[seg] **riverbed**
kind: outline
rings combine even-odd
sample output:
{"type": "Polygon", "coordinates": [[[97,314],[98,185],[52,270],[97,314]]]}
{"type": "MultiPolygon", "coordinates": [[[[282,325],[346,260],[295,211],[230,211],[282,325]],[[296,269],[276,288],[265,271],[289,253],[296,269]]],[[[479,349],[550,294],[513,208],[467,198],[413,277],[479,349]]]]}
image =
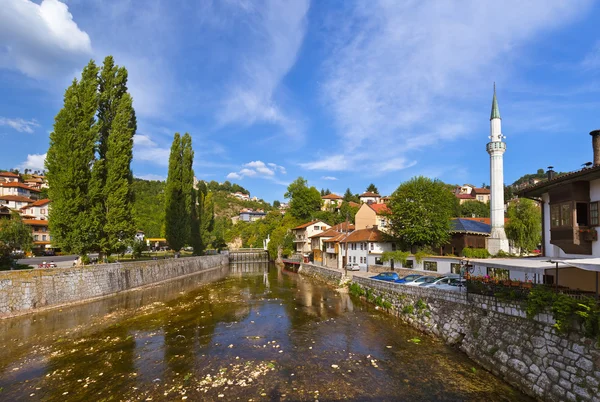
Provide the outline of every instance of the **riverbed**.
{"type": "Polygon", "coordinates": [[[431,337],[424,335],[390,315],[321,283],[265,264],[234,265],[190,277],[76,306],[0,321],[0,400],[63,401],[195,401],[210,400],[279,401],[314,400],[413,401],[527,401],[531,399],[479,367],[460,352],[431,337]]]}

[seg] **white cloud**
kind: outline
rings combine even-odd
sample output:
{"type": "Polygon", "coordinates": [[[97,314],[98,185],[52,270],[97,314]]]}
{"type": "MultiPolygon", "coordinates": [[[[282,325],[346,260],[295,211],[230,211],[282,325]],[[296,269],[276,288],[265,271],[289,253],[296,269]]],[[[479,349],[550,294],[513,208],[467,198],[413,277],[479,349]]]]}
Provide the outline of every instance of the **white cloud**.
{"type": "Polygon", "coordinates": [[[276,177],[278,173],[283,174],[287,173],[285,167],[272,163],[265,163],[259,160],[249,162],[243,165],[242,169],[237,172],[232,172],[227,175],[227,179],[233,179],[240,180],[246,177],[253,177],[271,180],[277,183],[282,183],[276,177]]]}
{"type": "Polygon", "coordinates": [[[465,111],[464,103],[476,93],[491,94],[491,82],[510,73],[511,62],[518,58],[523,46],[544,31],[572,21],[587,10],[592,1],[564,2],[529,1],[482,2],[477,0],[438,2],[434,1],[398,2],[380,0],[354,3],[347,12],[336,16],[341,23],[334,29],[324,33],[333,45],[328,51],[329,57],[324,65],[322,90],[323,102],[330,109],[340,141],[339,154],[331,156],[325,151],[320,152],[328,157],[300,165],[305,168],[336,171],[356,169],[356,164],[382,172],[407,168],[417,161],[408,160],[409,151],[456,139],[471,133],[474,116],[465,111]]]}
{"type": "Polygon", "coordinates": [[[57,0],[44,0],[39,4],[26,0],[3,0],[0,9],[0,61],[0,67],[16,69],[31,77],[38,78],[71,69],[74,63],[89,57],[92,51],[89,35],[78,27],[68,9],[67,5],[57,0]]]}
{"type": "Polygon", "coordinates": [[[29,120],[25,120],[20,118],[12,119],[6,118],[4,117],[0,117],[0,126],[8,126],[19,132],[33,133],[35,128],[40,126],[35,119],[29,120]]]}
{"type": "Polygon", "coordinates": [[[221,111],[218,115],[218,120],[221,125],[235,123],[250,125],[260,122],[270,123],[279,125],[289,137],[296,139],[302,136],[301,122],[286,114],[277,98],[277,92],[282,81],[295,63],[306,31],[306,17],[309,7],[309,0],[296,0],[288,2],[282,2],[278,0],[266,0],[262,6],[246,7],[243,2],[239,5],[244,12],[242,21],[239,21],[238,26],[252,26],[251,30],[245,32],[248,41],[239,57],[241,68],[238,81],[234,83],[228,91],[221,111]]]}
{"type": "Polygon", "coordinates": [[[160,146],[147,135],[141,134],[136,134],[134,137],[134,147],[133,154],[134,160],[139,161],[151,162],[161,166],[168,166],[170,152],[170,148],[160,146]]]}
{"type": "Polygon", "coordinates": [[[324,180],[332,181],[336,181],[339,180],[335,177],[331,176],[322,176],[321,179],[324,180]]]}
{"type": "Polygon", "coordinates": [[[26,161],[22,163],[19,167],[22,170],[26,169],[39,170],[44,170],[45,168],[44,164],[47,154],[28,154],[26,161]]]}

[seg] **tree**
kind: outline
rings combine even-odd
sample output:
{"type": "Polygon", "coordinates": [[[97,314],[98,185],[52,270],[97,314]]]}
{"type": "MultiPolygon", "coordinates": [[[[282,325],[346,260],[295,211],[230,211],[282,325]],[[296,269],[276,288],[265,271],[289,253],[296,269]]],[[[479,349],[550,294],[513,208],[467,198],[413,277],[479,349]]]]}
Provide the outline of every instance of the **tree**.
{"type": "Polygon", "coordinates": [[[321,197],[319,191],[314,187],[307,187],[307,181],[301,177],[300,177],[288,186],[287,191],[284,196],[285,198],[290,199],[289,211],[291,215],[298,219],[305,221],[310,219],[316,211],[320,210],[321,204],[321,197]]]}
{"type": "Polygon", "coordinates": [[[327,188],[324,193],[324,195],[330,195],[331,193],[330,189],[328,188],[327,188]]]}
{"type": "Polygon", "coordinates": [[[189,222],[187,214],[186,197],[183,187],[183,153],[181,137],[179,133],[176,133],[171,147],[169,161],[169,167],[165,195],[165,231],[166,239],[169,245],[174,251],[179,252],[189,237],[189,222]]]}
{"type": "Polygon", "coordinates": [[[0,219],[0,269],[9,267],[12,263],[11,252],[17,250],[30,251],[33,244],[31,229],[24,224],[20,216],[17,212],[12,212],[10,217],[7,219],[0,219]]]}
{"type": "Polygon", "coordinates": [[[273,205],[274,208],[279,208],[281,205],[280,201],[276,200],[274,200],[272,205],[273,205]]]}
{"type": "Polygon", "coordinates": [[[369,192],[371,192],[377,194],[379,194],[379,192],[376,186],[372,183],[367,187],[366,191],[369,192]]]}
{"type": "Polygon", "coordinates": [[[344,193],[343,200],[347,202],[352,201],[353,201],[353,197],[354,197],[352,192],[351,192],[350,188],[347,188],[346,192],[344,193]]]}
{"type": "Polygon", "coordinates": [[[466,201],[460,205],[460,217],[476,217],[481,218],[490,216],[490,207],[488,203],[484,203],[480,201],[466,201]]]}
{"type": "Polygon", "coordinates": [[[528,199],[520,199],[515,202],[511,203],[507,212],[508,222],[505,229],[508,239],[512,241],[514,245],[521,249],[521,255],[526,252],[536,249],[541,240],[541,233],[542,229],[541,222],[541,214],[539,206],[533,201],[528,199]]]}
{"type": "Polygon", "coordinates": [[[341,205],[339,214],[342,220],[342,222],[346,222],[346,217],[348,217],[349,222],[354,223],[355,223],[355,216],[358,211],[360,207],[356,207],[350,206],[349,202],[343,202],[341,205]]]}
{"type": "Polygon", "coordinates": [[[92,60],[83,70],[80,82],[75,79],[65,93],[63,107],[55,118],[54,130],[50,135],[50,144],[45,163],[49,188],[48,194],[53,202],[49,217],[49,224],[53,237],[53,244],[65,251],[85,255],[94,245],[96,237],[93,231],[93,223],[90,219],[90,199],[89,195],[91,174],[90,166],[93,166],[95,144],[97,137],[97,126],[95,120],[98,103],[98,69],[92,60]]]}
{"type": "Polygon", "coordinates": [[[450,238],[451,218],[453,217],[457,201],[456,197],[448,190],[443,182],[420,176],[412,179],[400,185],[396,191],[392,194],[389,205],[390,211],[390,226],[391,234],[399,240],[402,245],[412,250],[415,246],[418,250],[425,247],[438,247],[448,242],[450,238]]]}

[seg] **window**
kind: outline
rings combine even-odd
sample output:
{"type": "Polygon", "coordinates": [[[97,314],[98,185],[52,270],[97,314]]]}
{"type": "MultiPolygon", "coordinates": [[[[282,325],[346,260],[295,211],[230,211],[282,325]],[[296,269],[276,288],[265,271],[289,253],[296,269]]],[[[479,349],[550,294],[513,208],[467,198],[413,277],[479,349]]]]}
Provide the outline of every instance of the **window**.
{"type": "Polygon", "coordinates": [[[598,226],[599,224],[599,215],[598,202],[593,202],[589,204],[589,225],[592,226],[598,226]]]}
{"type": "Polygon", "coordinates": [[[42,240],[45,241],[46,241],[47,237],[46,235],[42,235],[42,240]]]}
{"type": "Polygon", "coordinates": [[[363,243],[360,243],[360,250],[363,250],[363,243]]]}
{"type": "Polygon", "coordinates": [[[356,256],[351,257],[353,258],[353,262],[356,263],[356,256]]]}
{"type": "Polygon", "coordinates": [[[572,224],[572,206],[571,202],[564,203],[551,205],[551,228],[560,227],[570,227],[572,224]]]}
{"type": "Polygon", "coordinates": [[[487,274],[488,276],[503,280],[506,279],[510,279],[510,271],[506,269],[494,268],[489,268],[488,266],[487,270],[487,274]]]}
{"type": "Polygon", "coordinates": [[[380,257],[376,257],[375,260],[375,265],[383,265],[383,262],[381,258],[380,257]]]}
{"type": "Polygon", "coordinates": [[[551,205],[551,227],[558,227],[560,224],[560,205],[551,205]]]}
{"type": "Polygon", "coordinates": [[[314,230],[320,230],[320,226],[314,226],[314,230]]]}
{"type": "Polygon", "coordinates": [[[414,267],[413,260],[406,260],[406,261],[403,265],[404,268],[410,268],[412,269],[414,267]]]}
{"type": "Polygon", "coordinates": [[[396,251],[397,249],[397,247],[395,243],[392,243],[392,251],[396,251]]]}
{"type": "Polygon", "coordinates": [[[34,241],[38,241],[39,240],[39,236],[37,235],[32,236],[34,237],[34,241]]]}
{"type": "Polygon", "coordinates": [[[424,270],[429,271],[437,271],[437,262],[427,261],[425,261],[424,264],[424,270]]]}
{"type": "Polygon", "coordinates": [[[565,204],[561,204],[561,218],[560,222],[561,226],[571,226],[571,204],[569,203],[563,203],[565,204]]]}
{"type": "Polygon", "coordinates": [[[40,212],[41,214],[45,214],[46,213],[45,209],[41,209],[40,212]]]}
{"type": "Polygon", "coordinates": [[[370,243],[370,248],[373,252],[374,248],[374,243],[370,243]]]}
{"type": "Polygon", "coordinates": [[[460,265],[462,264],[456,263],[451,263],[451,273],[456,274],[460,274],[460,265]]]}

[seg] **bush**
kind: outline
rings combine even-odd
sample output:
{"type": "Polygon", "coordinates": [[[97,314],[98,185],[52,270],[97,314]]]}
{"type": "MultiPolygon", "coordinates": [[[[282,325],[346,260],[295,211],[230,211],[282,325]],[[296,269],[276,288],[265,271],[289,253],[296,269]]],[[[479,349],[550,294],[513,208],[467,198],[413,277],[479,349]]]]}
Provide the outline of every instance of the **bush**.
{"type": "Polygon", "coordinates": [[[465,247],[462,252],[463,256],[467,258],[488,258],[491,256],[488,250],[483,248],[475,248],[465,247]]]}
{"type": "Polygon", "coordinates": [[[414,306],[412,305],[407,305],[403,307],[402,312],[405,314],[410,314],[408,315],[414,314],[414,306]]]}
{"type": "Polygon", "coordinates": [[[417,309],[418,310],[422,310],[427,308],[427,304],[421,299],[418,299],[418,300],[415,305],[417,309]]]}

